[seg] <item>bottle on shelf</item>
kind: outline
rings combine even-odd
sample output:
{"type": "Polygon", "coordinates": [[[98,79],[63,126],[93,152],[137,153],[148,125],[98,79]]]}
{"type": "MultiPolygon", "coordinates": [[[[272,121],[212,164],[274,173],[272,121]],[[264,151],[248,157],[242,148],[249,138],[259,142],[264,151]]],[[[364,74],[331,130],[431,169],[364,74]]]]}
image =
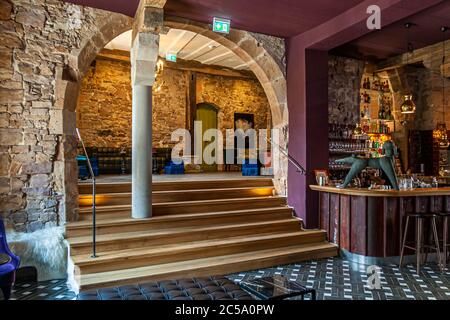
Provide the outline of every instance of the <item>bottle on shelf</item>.
{"type": "Polygon", "coordinates": [[[383,104],[382,106],[381,104],[379,108],[378,119],[384,119],[384,114],[385,116],[384,109],[383,104]]]}

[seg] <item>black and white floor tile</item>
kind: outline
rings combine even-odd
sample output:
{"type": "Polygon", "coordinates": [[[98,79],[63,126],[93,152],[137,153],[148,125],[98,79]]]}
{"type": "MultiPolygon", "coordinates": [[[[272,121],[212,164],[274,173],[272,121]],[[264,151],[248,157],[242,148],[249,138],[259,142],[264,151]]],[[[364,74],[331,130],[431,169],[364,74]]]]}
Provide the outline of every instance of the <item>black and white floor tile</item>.
{"type": "Polygon", "coordinates": [[[442,274],[437,265],[430,264],[424,267],[418,276],[414,265],[406,265],[400,270],[397,265],[382,266],[368,270],[369,265],[358,264],[339,258],[331,258],[322,260],[288,265],[249,272],[233,274],[228,277],[237,283],[251,279],[275,274],[282,275],[293,281],[297,281],[307,287],[317,289],[317,300],[450,300],[450,270],[446,269],[442,274]],[[379,280],[377,287],[375,280],[377,276],[379,280]]]}
{"type": "MultiPolygon", "coordinates": [[[[52,280],[40,282],[26,282],[16,283],[12,291],[10,300],[73,300],[76,296],[74,292],[70,291],[67,287],[65,278],[60,280],[52,280]]],[[[0,300],[3,299],[1,291],[0,293],[0,300]]]]}
{"type": "MultiPolygon", "coordinates": [[[[246,280],[275,274],[284,275],[293,281],[297,281],[307,287],[317,289],[317,300],[450,300],[450,269],[446,269],[442,274],[437,266],[430,264],[422,269],[420,275],[416,274],[415,265],[407,265],[400,270],[397,265],[389,265],[380,267],[376,273],[379,280],[377,288],[371,289],[370,285],[375,285],[374,269],[368,270],[368,265],[354,263],[342,258],[331,258],[315,261],[311,261],[265,269],[233,274],[227,277],[238,283],[246,280]]],[[[75,294],[68,290],[65,279],[42,282],[24,282],[16,284],[11,295],[11,299],[20,300],[71,300],[75,298],[75,294]]]]}

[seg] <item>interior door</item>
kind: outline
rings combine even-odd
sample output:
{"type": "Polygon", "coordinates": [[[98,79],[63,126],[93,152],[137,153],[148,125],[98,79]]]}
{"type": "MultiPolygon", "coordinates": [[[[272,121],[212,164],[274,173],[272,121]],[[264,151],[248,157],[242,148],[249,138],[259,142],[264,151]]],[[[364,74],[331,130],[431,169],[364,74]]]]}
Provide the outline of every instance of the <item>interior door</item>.
{"type": "MultiPolygon", "coordinates": [[[[209,129],[217,129],[218,124],[217,121],[217,111],[215,107],[211,105],[206,104],[202,104],[197,106],[196,113],[196,121],[202,121],[202,137],[204,136],[204,132],[209,129]]],[[[203,171],[212,172],[217,171],[217,164],[209,165],[203,162],[201,166],[203,171]]],[[[214,138],[209,141],[203,141],[202,146],[202,155],[206,146],[211,143],[215,143],[214,138]]]]}

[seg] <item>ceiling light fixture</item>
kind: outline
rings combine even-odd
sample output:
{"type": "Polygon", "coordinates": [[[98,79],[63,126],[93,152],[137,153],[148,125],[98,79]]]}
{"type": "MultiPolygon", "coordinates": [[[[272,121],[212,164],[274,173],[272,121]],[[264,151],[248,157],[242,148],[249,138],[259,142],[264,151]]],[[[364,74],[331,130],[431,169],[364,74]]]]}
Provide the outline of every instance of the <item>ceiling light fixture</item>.
{"type": "MultiPolygon", "coordinates": [[[[412,94],[409,93],[404,95],[404,99],[402,104],[401,107],[401,113],[404,114],[411,114],[415,113],[416,109],[416,105],[414,104],[412,94]]],[[[408,66],[409,60],[409,53],[413,51],[413,47],[411,43],[410,42],[409,31],[412,25],[414,24],[410,23],[405,23],[405,27],[407,30],[407,45],[406,62],[406,66],[408,66]]]]}
{"type": "MultiPolygon", "coordinates": [[[[442,105],[443,113],[442,111],[443,118],[441,123],[438,122],[436,128],[433,133],[433,136],[437,138],[437,143],[438,141],[439,148],[446,149],[449,147],[450,143],[448,139],[446,124],[445,110],[446,106],[445,81],[444,75],[442,75],[442,105]]],[[[445,40],[446,42],[445,34],[449,29],[448,27],[442,26],[440,31],[443,33],[442,50],[443,54],[442,59],[442,65],[445,65],[446,54],[445,40]]]]}

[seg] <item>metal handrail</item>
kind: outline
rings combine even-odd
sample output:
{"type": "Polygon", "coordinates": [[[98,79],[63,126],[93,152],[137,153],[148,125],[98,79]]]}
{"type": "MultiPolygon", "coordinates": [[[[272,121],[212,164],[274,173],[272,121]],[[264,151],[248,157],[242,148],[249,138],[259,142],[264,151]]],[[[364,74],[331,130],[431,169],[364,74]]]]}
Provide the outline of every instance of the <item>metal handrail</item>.
{"type": "Polygon", "coordinates": [[[297,171],[298,172],[303,175],[306,175],[306,169],[294,158],[290,155],[289,155],[288,151],[276,143],[274,142],[269,138],[266,139],[266,140],[279,149],[281,153],[282,153],[287,157],[289,162],[290,162],[296,167],[297,171]]]}
{"type": "Polygon", "coordinates": [[[92,166],[87,152],[82,138],[81,137],[80,133],[78,128],[76,128],[77,135],[79,140],[81,143],[83,150],[84,153],[86,157],[89,171],[92,181],[92,254],[91,258],[95,258],[97,257],[96,252],[96,181],[92,166]]]}

